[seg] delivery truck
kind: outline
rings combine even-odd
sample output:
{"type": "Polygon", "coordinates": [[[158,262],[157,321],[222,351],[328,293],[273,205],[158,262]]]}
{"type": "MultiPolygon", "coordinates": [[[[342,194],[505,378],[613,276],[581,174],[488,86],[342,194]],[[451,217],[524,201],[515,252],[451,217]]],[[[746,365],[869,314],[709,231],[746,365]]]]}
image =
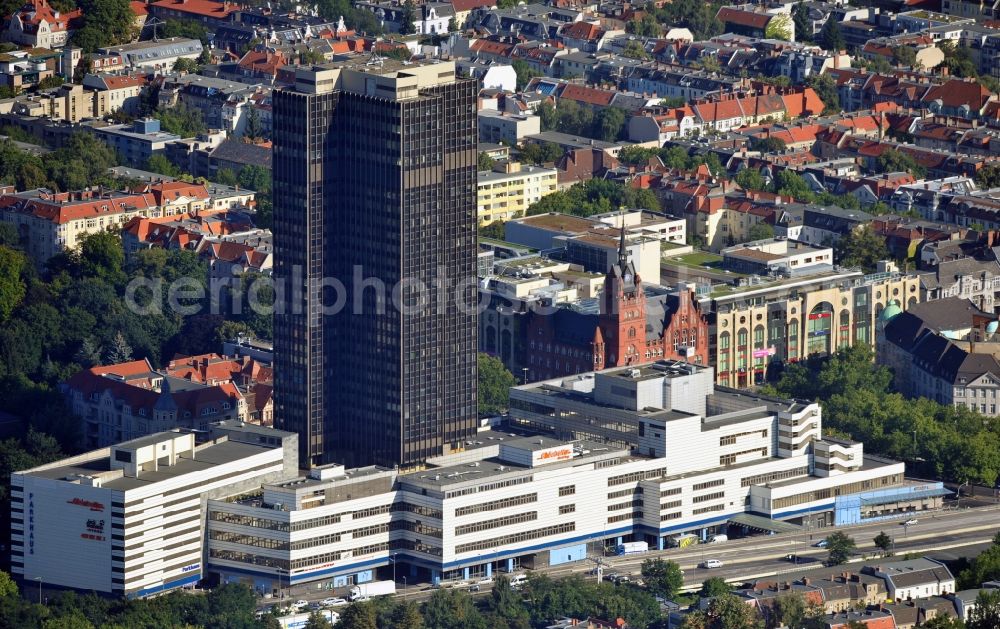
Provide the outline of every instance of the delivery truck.
{"type": "Polygon", "coordinates": [[[352,602],[365,600],[377,596],[392,595],[396,593],[395,581],[374,581],[372,582],[359,584],[352,587],[348,598],[352,602]]]}
{"type": "Polygon", "coordinates": [[[617,546],[617,554],[621,556],[627,555],[640,554],[648,552],[648,544],[645,542],[625,542],[617,546]]]}
{"type": "Polygon", "coordinates": [[[678,548],[685,548],[697,543],[699,538],[693,534],[684,534],[673,537],[673,545],[678,548]]]}

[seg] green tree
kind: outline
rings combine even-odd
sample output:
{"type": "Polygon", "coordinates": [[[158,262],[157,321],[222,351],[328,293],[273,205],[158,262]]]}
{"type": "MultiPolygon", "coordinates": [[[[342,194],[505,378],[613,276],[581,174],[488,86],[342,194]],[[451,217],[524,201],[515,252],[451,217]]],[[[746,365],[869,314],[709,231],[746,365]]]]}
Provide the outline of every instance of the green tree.
{"type": "Polygon", "coordinates": [[[700,597],[710,598],[732,593],[732,588],[722,577],[711,577],[703,582],[701,590],[698,592],[700,597]]]}
{"type": "Polygon", "coordinates": [[[744,190],[752,190],[761,191],[766,189],[767,185],[761,173],[757,169],[750,167],[740,169],[733,180],[744,190]]]}
{"type": "Polygon", "coordinates": [[[824,105],[823,115],[828,115],[838,113],[840,108],[838,89],[836,83],[830,75],[826,74],[814,75],[806,79],[806,85],[814,90],[824,105]]]}
{"type": "Polygon", "coordinates": [[[839,565],[845,563],[850,557],[856,547],[855,541],[844,533],[839,531],[830,535],[826,538],[829,563],[832,565],[839,565]]]}
{"type": "Polygon", "coordinates": [[[484,238],[503,241],[505,238],[505,232],[504,221],[496,220],[486,225],[480,225],[478,230],[479,238],[484,238]]]}
{"type": "Polygon", "coordinates": [[[788,41],[793,39],[795,26],[792,17],[786,14],[775,14],[768,22],[765,28],[765,37],[771,39],[778,39],[788,41]]]}
{"type": "Polygon", "coordinates": [[[647,588],[652,593],[671,600],[683,587],[683,574],[678,564],[674,562],[657,558],[644,560],[641,566],[641,573],[647,588]]]}
{"type": "Polygon", "coordinates": [[[305,629],[332,629],[333,627],[332,623],[317,610],[310,613],[310,614],[305,625],[305,629]]]}
{"type": "Polygon", "coordinates": [[[803,177],[797,173],[791,170],[781,170],[777,176],[774,185],[776,193],[785,196],[790,196],[799,201],[806,202],[814,202],[815,196],[809,185],[803,177]]]}
{"type": "MultiPolygon", "coordinates": [[[[637,59],[649,59],[650,55],[646,51],[641,41],[634,40],[630,40],[625,45],[621,54],[626,57],[637,59]]],[[[633,20],[627,24],[631,24],[636,21],[633,20]]]]}
{"type": "Polygon", "coordinates": [[[0,246],[0,323],[7,321],[14,310],[22,301],[26,293],[26,286],[23,275],[27,267],[27,261],[23,254],[6,246],[0,246]]]}
{"type": "Polygon", "coordinates": [[[395,629],[423,629],[424,625],[423,618],[420,613],[419,608],[415,603],[407,601],[396,605],[393,615],[391,626],[395,629]]]}
{"type": "Polygon", "coordinates": [[[750,141],[749,145],[751,150],[766,153],[781,152],[787,150],[787,145],[784,140],[775,137],[759,138],[753,137],[750,141]]]}
{"type": "Polygon", "coordinates": [[[423,615],[426,626],[435,629],[486,629],[486,624],[481,614],[475,605],[471,597],[467,592],[455,589],[439,589],[432,594],[423,607],[423,615]]]}
{"type": "Polygon", "coordinates": [[[146,161],[145,169],[148,171],[161,174],[170,177],[176,178],[181,176],[182,171],[178,168],[164,155],[159,153],[155,153],[146,161]]]}
{"type": "Polygon", "coordinates": [[[774,608],[773,608],[775,619],[781,623],[781,626],[790,627],[802,627],[807,618],[807,612],[808,606],[805,598],[803,594],[799,592],[790,592],[780,595],[774,599],[774,608]]]}
{"type": "Polygon", "coordinates": [[[520,59],[512,61],[511,65],[515,71],[516,75],[516,89],[519,91],[523,90],[529,81],[533,78],[542,76],[542,74],[532,68],[528,63],[520,59]]]}
{"type": "MultiPolygon", "coordinates": [[[[158,26],[158,36],[166,38],[172,38],[176,37],[194,39],[201,41],[203,45],[207,45],[210,40],[210,33],[206,26],[199,22],[194,20],[182,19],[168,19],[162,25],[158,26]]],[[[152,37],[152,29],[150,29],[147,34],[152,37]]]]}
{"type": "Polygon", "coordinates": [[[811,40],[813,35],[813,24],[809,15],[809,11],[802,0],[799,0],[793,8],[792,15],[796,37],[799,42],[807,42],[811,40]]]}
{"type": "Polygon", "coordinates": [[[13,598],[18,596],[18,588],[16,582],[11,578],[9,573],[0,570],[0,598],[6,599],[13,598]]]}
{"type": "Polygon", "coordinates": [[[484,152],[479,152],[478,158],[477,167],[479,171],[491,171],[495,164],[495,160],[488,155],[488,154],[484,152]]]}
{"type": "Polygon", "coordinates": [[[1000,166],[996,165],[987,165],[978,171],[975,176],[976,184],[983,189],[990,189],[1000,187],[1000,166]]]}
{"type": "Polygon", "coordinates": [[[238,180],[236,175],[230,168],[220,168],[216,173],[214,180],[220,184],[232,187],[238,185],[238,180]]]}
{"type": "Polygon", "coordinates": [[[490,609],[510,625],[529,623],[529,613],[522,603],[520,595],[511,587],[510,580],[504,575],[499,575],[495,581],[491,593],[490,609]]]}
{"type": "Polygon", "coordinates": [[[834,248],[835,258],[840,265],[847,267],[859,267],[868,272],[873,271],[879,261],[889,259],[890,255],[884,237],[874,231],[870,225],[864,225],[843,236],[836,243],[834,248]]]}
{"type": "Polygon", "coordinates": [[[617,140],[623,136],[625,132],[625,126],[627,121],[625,111],[617,107],[604,107],[594,117],[594,125],[593,136],[605,141],[612,142],[617,140]]]}
{"type": "Polygon", "coordinates": [[[711,620],[708,626],[714,629],[763,629],[764,623],[758,616],[756,608],[748,604],[748,601],[733,594],[723,594],[713,599],[707,610],[707,617],[711,620]]]}
{"type": "Polygon", "coordinates": [[[917,163],[912,155],[904,151],[893,149],[888,149],[881,154],[878,159],[878,170],[883,173],[894,172],[908,172],[918,179],[922,179],[926,176],[927,172],[925,168],[917,163]]]}
{"type": "Polygon", "coordinates": [[[82,27],[74,32],[72,40],[86,52],[92,52],[101,47],[129,43],[135,38],[136,32],[135,15],[132,10],[129,0],[78,0],[78,6],[83,11],[82,27]]]}
{"type": "MultiPolygon", "coordinates": [[[[628,21],[625,26],[626,32],[642,37],[659,37],[663,31],[653,15],[647,14],[638,19],[634,18],[628,21]]],[[[648,58],[648,55],[644,56],[635,58],[648,58]]],[[[626,44],[626,49],[628,48],[628,44],[626,44]]]]}
{"type": "Polygon", "coordinates": [[[509,403],[509,389],[516,385],[516,380],[499,359],[480,352],[477,359],[478,386],[477,390],[479,411],[480,414],[496,414],[506,411],[509,403]]]}
{"type": "Polygon", "coordinates": [[[399,32],[404,35],[415,33],[416,29],[414,22],[417,18],[415,6],[413,0],[405,0],[403,4],[403,9],[400,22],[399,32]]]}
{"type": "Polygon", "coordinates": [[[174,134],[184,138],[189,138],[204,133],[207,129],[201,113],[198,109],[190,108],[183,103],[171,108],[155,112],[154,115],[160,122],[163,132],[174,134]]]}
{"type": "Polygon", "coordinates": [[[264,194],[270,194],[272,183],[271,172],[267,168],[256,165],[246,165],[240,171],[237,178],[237,183],[244,188],[264,194]]]}
{"type": "Polygon", "coordinates": [[[959,578],[960,589],[969,589],[980,587],[982,583],[989,581],[1000,580],[1000,532],[994,536],[992,545],[973,559],[971,565],[960,573],[959,578]]]}
{"type": "Polygon", "coordinates": [[[893,545],[893,539],[883,531],[880,532],[873,540],[874,544],[882,551],[884,555],[888,554],[893,545]]]}
{"type": "Polygon", "coordinates": [[[618,158],[619,162],[623,164],[634,165],[646,164],[650,158],[657,157],[659,153],[658,149],[648,148],[635,145],[625,146],[619,153],[618,158]]]}
{"type": "Polygon", "coordinates": [[[344,629],[378,629],[377,614],[377,609],[373,601],[363,601],[354,603],[343,609],[337,627],[344,629]]]}
{"type": "Polygon", "coordinates": [[[244,133],[245,136],[253,140],[261,139],[265,137],[265,131],[258,111],[256,107],[250,105],[247,115],[247,122],[244,133]]]}
{"type": "Polygon", "coordinates": [[[199,63],[196,59],[182,58],[178,58],[175,62],[173,68],[173,72],[188,73],[196,73],[199,69],[199,63]]]}
{"type": "Polygon", "coordinates": [[[906,45],[892,47],[892,52],[894,61],[897,65],[912,68],[917,67],[916,52],[913,47],[906,45]]]}
{"type": "Polygon", "coordinates": [[[759,222],[751,226],[749,230],[748,235],[751,241],[769,239],[774,238],[775,234],[774,229],[769,223],[763,222],[759,222]]]}
{"type": "Polygon", "coordinates": [[[1000,627],[1000,590],[981,590],[976,599],[976,605],[970,613],[966,623],[967,629],[995,629],[1000,627]]]}
{"type": "Polygon", "coordinates": [[[59,87],[65,83],[65,79],[62,77],[57,75],[53,75],[39,81],[37,86],[39,90],[47,90],[59,87]]]}
{"type": "Polygon", "coordinates": [[[825,23],[819,35],[819,42],[821,47],[829,51],[839,51],[845,49],[846,43],[842,34],[838,20],[831,16],[825,23]]]}
{"type": "Polygon", "coordinates": [[[563,156],[564,152],[560,146],[551,142],[545,142],[539,143],[531,142],[524,145],[519,154],[520,159],[524,162],[532,164],[540,164],[553,163],[557,161],[563,156]]]}

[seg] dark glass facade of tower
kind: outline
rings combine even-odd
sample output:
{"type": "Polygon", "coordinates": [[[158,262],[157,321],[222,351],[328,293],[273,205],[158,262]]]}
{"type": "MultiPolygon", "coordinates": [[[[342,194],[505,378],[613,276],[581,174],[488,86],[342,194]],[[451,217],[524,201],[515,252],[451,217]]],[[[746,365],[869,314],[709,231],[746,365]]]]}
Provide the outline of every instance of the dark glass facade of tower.
{"type": "Polygon", "coordinates": [[[338,78],[334,89],[313,93],[285,89],[274,93],[273,146],[275,278],[285,309],[276,309],[274,323],[276,425],[299,433],[303,464],[343,463],[349,466],[372,464],[410,466],[458,447],[476,431],[476,201],[477,143],[475,81],[455,80],[453,64],[431,64],[434,80],[423,80],[421,88],[393,91],[377,85],[392,69],[340,70],[354,73],[351,79],[338,78]]]}

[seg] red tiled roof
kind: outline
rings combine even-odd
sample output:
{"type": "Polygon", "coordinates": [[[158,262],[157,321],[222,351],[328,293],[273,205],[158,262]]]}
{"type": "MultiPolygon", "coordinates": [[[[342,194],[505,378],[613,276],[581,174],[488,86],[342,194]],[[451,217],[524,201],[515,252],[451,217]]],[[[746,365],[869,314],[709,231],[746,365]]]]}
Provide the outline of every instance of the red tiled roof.
{"type": "Polygon", "coordinates": [[[146,7],[146,2],[138,0],[132,0],[130,3],[131,11],[138,17],[140,17],[148,15],[148,11],[146,7]]]}
{"type": "Polygon", "coordinates": [[[82,10],[76,9],[66,13],[61,13],[51,7],[46,0],[29,0],[20,10],[17,14],[25,28],[26,32],[36,32],[39,25],[44,21],[52,32],[62,32],[68,30],[70,23],[82,17],[82,10]]]}
{"type": "Polygon", "coordinates": [[[756,29],[764,29],[771,19],[770,15],[746,11],[731,7],[722,7],[717,14],[717,18],[724,23],[730,23],[756,29]]]}
{"type": "Polygon", "coordinates": [[[227,18],[230,14],[239,10],[239,6],[235,4],[231,4],[227,2],[216,2],[212,0],[160,0],[149,5],[153,7],[212,18],[221,19],[227,18]]]}
{"type": "Polygon", "coordinates": [[[470,48],[474,53],[489,54],[506,57],[510,56],[514,49],[514,45],[508,43],[498,42],[490,40],[481,39],[474,42],[470,48]]]}
{"type": "Polygon", "coordinates": [[[566,84],[560,94],[559,98],[577,101],[598,106],[609,106],[615,95],[615,91],[605,90],[572,84],[566,84]]]}
{"type": "Polygon", "coordinates": [[[786,113],[789,118],[796,118],[804,115],[809,116],[821,114],[825,106],[813,88],[806,87],[802,92],[787,94],[781,97],[785,105],[786,113]]]}
{"type": "Polygon", "coordinates": [[[693,105],[693,108],[700,118],[707,122],[714,122],[742,117],[743,113],[738,100],[734,99],[704,103],[693,105]]]}
{"type": "Polygon", "coordinates": [[[975,81],[968,81],[960,79],[951,79],[943,84],[930,88],[921,101],[928,103],[939,99],[945,107],[956,108],[967,104],[974,113],[981,110],[992,95],[989,90],[975,81]]]}
{"type": "Polygon", "coordinates": [[[35,197],[29,199],[14,194],[0,196],[0,208],[13,208],[18,211],[28,212],[39,218],[51,221],[57,224],[64,224],[71,221],[128,211],[135,208],[148,209],[158,205],[152,194],[117,195],[108,197],[87,196],[81,199],[75,199],[68,193],[40,193],[35,197]]]}
{"type": "Polygon", "coordinates": [[[451,3],[455,12],[463,12],[470,11],[477,8],[488,7],[492,7],[496,5],[496,0],[452,0],[451,3]]]}
{"type": "Polygon", "coordinates": [[[600,26],[583,21],[573,23],[562,28],[560,33],[562,37],[591,41],[599,39],[605,32],[600,26]]]}
{"type": "Polygon", "coordinates": [[[209,195],[205,184],[197,184],[180,181],[174,181],[172,182],[164,182],[151,185],[148,189],[155,199],[157,205],[162,205],[178,199],[182,197],[188,197],[200,199],[208,199],[209,195]]]}

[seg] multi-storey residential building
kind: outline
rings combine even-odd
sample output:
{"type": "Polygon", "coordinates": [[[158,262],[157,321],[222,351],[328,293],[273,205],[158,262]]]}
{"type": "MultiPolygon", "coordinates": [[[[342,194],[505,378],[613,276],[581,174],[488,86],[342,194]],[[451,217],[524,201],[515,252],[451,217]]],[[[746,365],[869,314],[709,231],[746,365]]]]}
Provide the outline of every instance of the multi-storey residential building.
{"type": "Polygon", "coordinates": [[[30,0],[11,16],[5,34],[7,39],[22,45],[37,48],[55,49],[65,46],[73,29],[79,26],[83,11],[77,8],[64,14],[50,6],[47,0],[30,0]]]}
{"type": "Polygon", "coordinates": [[[140,168],[145,167],[151,157],[155,154],[162,154],[165,150],[167,144],[180,139],[177,135],[162,131],[159,120],[150,118],[136,120],[130,125],[123,124],[104,126],[94,126],[91,130],[96,136],[121,155],[127,165],[140,168]]]}
{"type": "Polygon", "coordinates": [[[17,228],[25,250],[37,265],[42,265],[51,257],[67,249],[77,249],[84,235],[101,231],[110,227],[122,225],[137,216],[158,216],[160,212],[153,194],[147,193],[129,193],[95,190],[56,193],[46,189],[38,189],[0,195],[0,220],[13,224],[17,228]]]}
{"type": "Polygon", "coordinates": [[[298,70],[294,88],[274,93],[274,201],[275,279],[308,291],[291,297],[289,307],[274,316],[276,425],[301,434],[303,466],[335,461],[350,464],[417,465],[428,458],[459,448],[476,429],[476,168],[476,81],[457,78],[454,62],[405,63],[365,58],[298,70]],[[327,307],[342,298],[334,314],[327,307]],[[330,285],[331,278],[344,290],[330,285]]]}
{"type": "Polygon", "coordinates": [[[890,305],[883,313],[879,324],[885,328],[878,337],[878,361],[893,369],[895,389],[911,397],[926,397],[943,404],[962,406],[989,416],[997,416],[1000,390],[1000,343],[995,337],[998,325],[995,315],[981,310],[968,300],[956,298],[947,298],[916,305],[904,312],[890,305]]]}
{"type": "Polygon", "coordinates": [[[879,272],[867,275],[857,270],[831,269],[812,274],[768,281],[754,275],[739,281],[736,286],[721,286],[702,298],[714,313],[711,350],[718,383],[727,386],[744,387],[762,381],[771,361],[796,362],[812,356],[832,353],[839,348],[862,344],[874,346],[876,321],[880,312],[891,304],[907,310],[920,301],[920,277],[916,274],[899,273],[891,264],[883,263],[879,272]]]}
{"type": "Polygon", "coordinates": [[[234,422],[213,426],[205,442],[198,442],[193,432],[162,432],[15,473],[11,475],[12,573],[23,582],[60,589],[71,588],[118,597],[144,597],[194,584],[206,576],[203,550],[207,500],[235,495],[259,488],[261,483],[288,477],[296,472],[297,435],[234,422]]]}
{"type": "Polygon", "coordinates": [[[517,146],[525,136],[541,133],[540,117],[535,115],[527,115],[511,114],[493,110],[483,109],[477,115],[480,141],[491,143],[498,143],[502,142],[510,146],[517,146]]]}
{"type": "Polygon", "coordinates": [[[479,171],[477,183],[477,219],[480,225],[486,225],[496,221],[506,221],[525,216],[529,206],[557,189],[557,169],[534,166],[524,166],[517,162],[507,162],[497,163],[492,171],[479,171]]]}
{"type": "Polygon", "coordinates": [[[409,472],[377,467],[351,468],[333,465],[313,469],[308,475],[264,485],[260,496],[238,501],[208,501],[207,562],[222,581],[243,581],[266,595],[290,584],[317,582],[317,586],[341,586],[395,573],[397,578],[440,580],[480,578],[491,574],[585,560],[589,553],[628,540],[647,541],[654,549],[670,545],[674,535],[692,533],[704,538],[716,532],[738,535],[752,530],[793,531],[806,522],[817,528],[897,516],[938,505],[943,488],[903,482],[903,464],[866,455],[861,444],[822,439],[820,407],[816,404],[766,398],[713,387],[711,370],[672,361],[607,370],[517,387],[511,391],[513,423],[541,432],[527,436],[483,430],[465,443],[465,451],[427,460],[428,468],[409,472]]]}
{"type": "Polygon", "coordinates": [[[81,419],[83,438],[88,447],[101,447],[179,427],[206,430],[211,423],[226,419],[248,420],[247,405],[244,395],[232,380],[209,384],[172,374],[167,370],[155,371],[146,359],[119,364],[94,367],[78,372],[61,385],[72,412],[81,419]]]}

